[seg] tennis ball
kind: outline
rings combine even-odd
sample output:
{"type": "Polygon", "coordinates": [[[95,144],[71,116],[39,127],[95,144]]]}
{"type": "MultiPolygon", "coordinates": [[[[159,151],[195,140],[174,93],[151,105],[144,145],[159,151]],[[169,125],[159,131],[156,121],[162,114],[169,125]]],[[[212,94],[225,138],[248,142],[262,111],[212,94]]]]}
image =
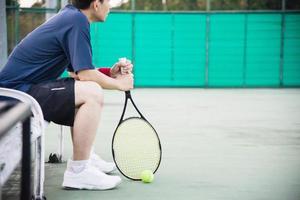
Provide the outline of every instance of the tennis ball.
{"type": "Polygon", "coordinates": [[[141,177],[142,181],[145,183],[151,183],[154,179],[154,175],[151,170],[144,170],[143,172],[142,170],[141,177]]]}

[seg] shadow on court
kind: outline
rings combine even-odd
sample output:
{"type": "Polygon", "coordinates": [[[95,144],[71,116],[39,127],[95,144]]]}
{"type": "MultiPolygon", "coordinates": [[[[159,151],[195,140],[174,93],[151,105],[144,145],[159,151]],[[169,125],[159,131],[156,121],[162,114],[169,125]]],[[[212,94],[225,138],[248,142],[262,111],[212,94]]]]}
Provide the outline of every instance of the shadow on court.
{"type": "MultiPolygon", "coordinates": [[[[145,184],[123,178],[123,182],[117,189],[106,191],[88,191],[62,190],[61,185],[66,164],[46,164],[45,194],[49,200],[86,199],[142,199],[157,200],[166,199],[245,200],[300,200],[300,89],[158,89],[135,89],[132,93],[136,103],[145,116],[155,127],[161,139],[163,151],[162,163],[152,184],[145,184]]],[[[122,111],[124,95],[120,92],[105,91],[105,105],[94,149],[105,159],[112,160],[111,151],[111,138],[122,111]]],[[[59,126],[51,124],[46,130],[46,157],[57,150],[59,126]]],[[[65,159],[71,157],[71,141],[69,131],[65,132],[65,159]]]]}

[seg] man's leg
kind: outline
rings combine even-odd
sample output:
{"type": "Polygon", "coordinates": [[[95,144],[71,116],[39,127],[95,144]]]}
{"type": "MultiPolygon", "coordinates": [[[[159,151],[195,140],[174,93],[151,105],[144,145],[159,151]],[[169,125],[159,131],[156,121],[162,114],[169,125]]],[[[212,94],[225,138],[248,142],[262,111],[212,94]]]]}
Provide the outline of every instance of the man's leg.
{"type": "Polygon", "coordinates": [[[95,83],[91,82],[74,82],[74,79],[66,78],[68,79],[60,79],[52,82],[33,85],[28,93],[38,101],[43,111],[44,117],[47,121],[52,121],[58,124],[69,126],[73,126],[74,130],[73,135],[73,159],[68,160],[67,168],[64,174],[63,187],[68,187],[80,189],[101,189],[99,190],[111,189],[117,186],[121,181],[120,177],[107,175],[91,164],[90,154],[100,118],[102,108],[103,96],[101,87],[95,83]],[[74,114],[77,109],[77,115],[74,114]]]}
{"type": "Polygon", "coordinates": [[[97,83],[91,82],[75,81],[75,105],[78,110],[75,116],[72,139],[73,139],[73,160],[88,160],[90,156],[91,149],[94,141],[97,130],[101,115],[103,102],[103,92],[101,87],[97,83]]]}
{"type": "Polygon", "coordinates": [[[116,176],[108,176],[96,168],[93,164],[90,158],[91,150],[95,137],[100,119],[103,101],[103,97],[102,88],[98,84],[91,82],[76,81],[74,86],[75,98],[75,105],[76,109],[74,122],[72,130],[73,152],[73,159],[68,161],[68,165],[64,175],[63,187],[68,187],[82,189],[101,189],[99,190],[111,189],[117,186],[121,181],[120,177],[116,176]]]}
{"type": "MultiPolygon", "coordinates": [[[[110,173],[116,169],[116,165],[112,162],[108,162],[104,160],[98,155],[95,153],[93,149],[92,148],[90,155],[90,160],[91,164],[101,171],[105,173],[110,173]]],[[[74,136],[74,128],[72,127],[70,127],[71,135],[72,139],[72,143],[74,143],[73,134],[74,136]]],[[[78,109],[77,108],[75,111],[75,119],[78,111],[78,109]]]]}

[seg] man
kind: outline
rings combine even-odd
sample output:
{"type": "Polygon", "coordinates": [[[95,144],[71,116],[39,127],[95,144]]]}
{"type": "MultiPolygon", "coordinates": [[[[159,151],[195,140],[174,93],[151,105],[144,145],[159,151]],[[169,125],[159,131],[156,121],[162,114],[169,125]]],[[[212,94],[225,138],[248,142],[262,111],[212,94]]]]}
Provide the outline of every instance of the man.
{"type": "Polygon", "coordinates": [[[0,87],[12,88],[23,91],[31,95],[38,101],[42,108],[45,120],[53,122],[71,127],[73,147],[73,158],[68,161],[67,168],[64,174],[63,187],[82,189],[94,189],[101,190],[110,189],[116,187],[121,181],[120,177],[105,174],[115,170],[115,164],[103,160],[92,151],[92,147],[100,118],[103,105],[103,94],[102,89],[112,89],[126,91],[133,88],[132,64],[129,62],[118,62],[111,68],[95,69],[92,63],[92,55],[89,26],[91,22],[101,21],[105,21],[110,9],[109,4],[109,0],[72,0],[72,5],[68,5],[53,17],[26,36],[15,48],[9,57],[8,62],[0,73],[0,87]],[[72,78],[58,79],[65,69],[69,71],[72,78]]]}

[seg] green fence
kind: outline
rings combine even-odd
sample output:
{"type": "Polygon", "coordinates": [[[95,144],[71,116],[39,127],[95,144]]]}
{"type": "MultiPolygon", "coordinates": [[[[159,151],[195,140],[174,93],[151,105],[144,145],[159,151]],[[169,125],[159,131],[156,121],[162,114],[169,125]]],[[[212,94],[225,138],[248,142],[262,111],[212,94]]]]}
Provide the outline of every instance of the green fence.
{"type": "MultiPolygon", "coordinates": [[[[271,11],[267,12],[257,11],[244,11],[236,12],[232,11],[188,12],[141,12],[137,11],[129,12],[112,11],[105,23],[95,23],[91,25],[91,34],[93,50],[93,61],[96,66],[110,66],[117,61],[119,57],[127,57],[132,59],[135,66],[135,85],[139,87],[300,87],[300,11],[271,11]]],[[[44,9],[7,7],[8,35],[8,43],[9,51],[29,32],[35,27],[44,22],[46,13],[56,13],[58,9],[44,9]]]]}
{"type": "Polygon", "coordinates": [[[127,57],[132,59],[135,65],[135,85],[141,87],[300,87],[300,12],[215,12],[205,13],[155,12],[151,13],[143,12],[113,12],[105,23],[94,23],[91,27],[91,32],[94,60],[95,66],[110,66],[120,57],[127,57]]]}

